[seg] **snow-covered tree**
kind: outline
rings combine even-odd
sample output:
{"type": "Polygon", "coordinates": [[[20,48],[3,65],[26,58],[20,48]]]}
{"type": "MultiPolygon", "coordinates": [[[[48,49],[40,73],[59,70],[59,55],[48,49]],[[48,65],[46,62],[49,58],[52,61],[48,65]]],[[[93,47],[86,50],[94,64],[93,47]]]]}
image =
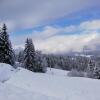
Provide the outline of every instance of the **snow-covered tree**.
{"type": "Polygon", "coordinates": [[[44,55],[40,53],[42,52],[37,51],[36,52],[33,44],[32,39],[27,39],[26,41],[24,53],[24,64],[23,64],[25,68],[34,72],[46,72],[47,64],[47,63],[44,56],[42,56],[44,55]]]}
{"type": "Polygon", "coordinates": [[[40,51],[36,51],[35,54],[35,59],[36,63],[34,67],[34,71],[37,72],[44,72],[42,73],[46,72],[47,66],[47,61],[45,57],[40,51]]]}
{"type": "Polygon", "coordinates": [[[17,61],[21,63],[23,62],[24,52],[22,51],[21,50],[17,56],[19,57],[17,57],[17,61]]]}
{"type": "Polygon", "coordinates": [[[9,36],[7,32],[7,28],[5,24],[4,24],[2,29],[0,33],[0,62],[5,63],[12,65],[16,64],[15,63],[15,55],[13,50],[12,47],[10,40],[9,41],[9,36]]]}
{"type": "Polygon", "coordinates": [[[93,78],[100,79],[100,63],[96,62],[93,73],[93,78]]]}
{"type": "Polygon", "coordinates": [[[94,61],[90,60],[88,64],[87,71],[87,77],[93,78],[95,76],[93,75],[95,66],[96,66],[94,61]]]}
{"type": "Polygon", "coordinates": [[[35,63],[36,65],[35,58],[35,50],[32,40],[33,39],[27,38],[25,46],[24,55],[24,60],[23,64],[25,68],[29,70],[34,71],[35,63]]]}

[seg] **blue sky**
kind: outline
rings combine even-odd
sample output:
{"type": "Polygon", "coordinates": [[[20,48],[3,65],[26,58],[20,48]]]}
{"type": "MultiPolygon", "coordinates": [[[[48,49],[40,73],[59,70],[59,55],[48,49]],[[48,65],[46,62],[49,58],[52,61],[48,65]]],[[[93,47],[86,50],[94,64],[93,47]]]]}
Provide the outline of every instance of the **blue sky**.
{"type": "Polygon", "coordinates": [[[6,23],[8,27],[8,31],[14,48],[24,48],[25,40],[28,37],[32,38],[36,49],[41,50],[46,53],[51,53],[66,52],[71,50],[76,51],[81,51],[84,46],[87,46],[92,49],[98,48],[95,46],[99,44],[99,38],[98,40],[100,29],[100,1],[98,0],[49,0],[3,0],[1,1],[0,2],[0,13],[1,11],[0,18],[0,22],[1,24],[6,23]]]}

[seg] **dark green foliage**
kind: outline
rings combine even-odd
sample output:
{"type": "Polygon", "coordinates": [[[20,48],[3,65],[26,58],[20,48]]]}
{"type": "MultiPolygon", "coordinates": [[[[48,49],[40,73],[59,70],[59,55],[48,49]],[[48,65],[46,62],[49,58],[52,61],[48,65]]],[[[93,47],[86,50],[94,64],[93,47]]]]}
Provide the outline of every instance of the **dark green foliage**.
{"type": "Polygon", "coordinates": [[[61,55],[63,56],[59,55],[55,55],[51,54],[52,55],[48,54],[50,55],[45,55],[47,61],[48,67],[53,68],[57,68],[65,70],[71,70],[72,64],[73,61],[72,61],[71,57],[65,56],[61,55]]]}
{"type": "Polygon", "coordinates": [[[21,63],[23,63],[24,52],[22,51],[20,51],[18,55],[16,55],[17,57],[17,61],[21,63]]]}
{"type": "Polygon", "coordinates": [[[12,65],[16,64],[15,63],[15,55],[11,45],[11,43],[9,39],[9,36],[6,30],[7,30],[6,26],[4,23],[2,30],[0,34],[0,62],[5,63],[12,65]]]}
{"type": "Polygon", "coordinates": [[[34,46],[32,42],[32,39],[27,39],[26,41],[24,53],[24,67],[29,70],[32,71],[34,71],[34,67],[36,62],[35,61],[35,50],[34,46]]]}
{"type": "Polygon", "coordinates": [[[36,63],[34,67],[34,71],[37,72],[41,72],[45,73],[47,68],[47,62],[44,56],[41,52],[37,51],[35,53],[35,59],[36,63]]]}
{"type": "Polygon", "coordinates": [[[32,39],[27,39],[26,42],[24,53],[24,65],[23,66],[27,69],[34,72],[44,72],[42,73],[46,72],[46,69],[47,65],[45,64],[47,64],[45,59],[41,53],[42,52],[37,51],[36,52],[33,44],[32,39]]]}
{"type": "Polygon", "coordinates": [[[100,79],[100,64],[99,60],[100,62],[99,58],[95,65],[93,73],[93,77],[96,79],[100,79]]]}
{"type": "Polygon", "coordinates": [[[95,77],[93,78],[100,79],[100,68],[97,68],[97,66],[94,70],[93,76],[95,77]]]}

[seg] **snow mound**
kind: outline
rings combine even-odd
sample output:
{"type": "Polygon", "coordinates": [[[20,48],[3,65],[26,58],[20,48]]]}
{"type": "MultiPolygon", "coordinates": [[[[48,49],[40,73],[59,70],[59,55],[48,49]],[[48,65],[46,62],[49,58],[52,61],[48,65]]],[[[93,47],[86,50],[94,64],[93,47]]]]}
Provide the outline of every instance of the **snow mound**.
{"type": "Polygon", "coordinates": [[[3,63],[0,63],[0,82],[4,82],[10,78],[15,72],[16,71],[11,65],[3,63]]]}

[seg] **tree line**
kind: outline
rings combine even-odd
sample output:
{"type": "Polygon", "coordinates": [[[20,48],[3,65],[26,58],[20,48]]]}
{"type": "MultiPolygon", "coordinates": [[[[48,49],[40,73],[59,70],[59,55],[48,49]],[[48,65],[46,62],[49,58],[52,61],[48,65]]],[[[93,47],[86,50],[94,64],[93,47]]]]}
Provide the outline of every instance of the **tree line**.
{"type": "MultiPolygon", "coordinates": [[[[82,56],[71,56],[63,55],[47,54],[42,54],[40,51],[35,51],[39,54],[38,55],[41,55],[42,59],[45,58],[45,62],[43,62],[47,67],[51,68],[55,68],[69,71],[69,74],[67,75],[71,76],[76,77],[74,76],[82,77],[86,77],[100,79],[100,57],[90,56],[92,57],[82,56]],[[38,53],[40,52],[40,54],[38,53]]],[[[16,55],[16,61],[20,62],[22,65],[23,61],[24,51],[20,51],[18,55],[16,55]]]]}

